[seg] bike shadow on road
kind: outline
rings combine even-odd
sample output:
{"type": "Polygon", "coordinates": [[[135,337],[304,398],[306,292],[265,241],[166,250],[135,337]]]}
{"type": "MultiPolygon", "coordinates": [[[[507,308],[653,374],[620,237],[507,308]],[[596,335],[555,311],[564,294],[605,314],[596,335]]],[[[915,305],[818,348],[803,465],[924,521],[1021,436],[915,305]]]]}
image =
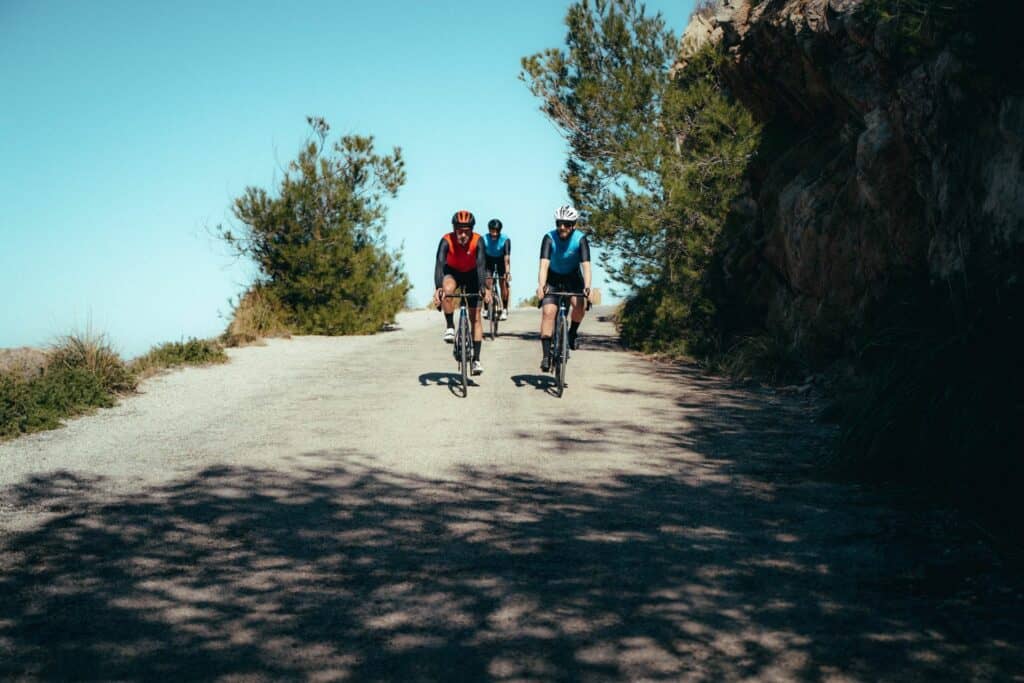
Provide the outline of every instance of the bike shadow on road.
{"type": "Polygon", "coordinates": [[[518,389],[527,386],[531,386],[536,389],[553,395],[556,385],[555,378],[549,375],[520,374],[511,376],[510,379],[518,389]]]}
{"type": "MultiPolygon", "coordinates": [[[[445,386],[453,393],[461,396],[461,377],[458,373],[446,372],[431,372],[419,375],[418,380],[421,386],[445,386]]],[[[468,382],[471,387],[480,386],[473,380],[469,378],[468,382]]]]}

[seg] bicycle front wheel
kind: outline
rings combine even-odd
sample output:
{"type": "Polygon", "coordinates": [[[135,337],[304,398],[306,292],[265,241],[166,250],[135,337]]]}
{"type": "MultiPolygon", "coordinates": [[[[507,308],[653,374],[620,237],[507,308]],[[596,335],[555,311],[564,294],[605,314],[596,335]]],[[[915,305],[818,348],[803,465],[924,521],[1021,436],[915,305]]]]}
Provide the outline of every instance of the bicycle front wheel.
{"type": "Polygon", "coordinates": [[[499,298],[494,296],[492,291],[492,297],[491,302],[488,306],[490,325],[490,337],[492,341],[496,339],[498,327],[498,307],[497,303],[499,298]]]}
{"type": "Polygon", "coordinates": [[[462,391],[462,397],[467,397],[468,395],[470,352],[472,345],[469,322],[467,316],[463,314],[460,318],[458,337],[459,339],[459,361],[462,391]]]}
{"type": "Polygon", "coordinates": [[[567,328],[564,319],[560,316],[558,322],[555,338],[555,352],[553,359],[555,366],[556,392],[557,397],[562,397],[565,387],[566,367],[568,356],[568,343],[567,328]]]}

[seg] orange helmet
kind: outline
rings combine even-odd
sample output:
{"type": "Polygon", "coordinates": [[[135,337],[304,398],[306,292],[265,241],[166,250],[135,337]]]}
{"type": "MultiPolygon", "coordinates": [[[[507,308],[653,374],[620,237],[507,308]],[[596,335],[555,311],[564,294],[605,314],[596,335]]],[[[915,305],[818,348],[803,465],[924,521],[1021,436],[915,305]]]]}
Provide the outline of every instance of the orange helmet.
{"type": "Polygon", "coordinates": [[[467,226],[471,228],[475,226],[475,217],[470,211],[464,210],[459,210],[452,216],[452,226],[467,226]]]}

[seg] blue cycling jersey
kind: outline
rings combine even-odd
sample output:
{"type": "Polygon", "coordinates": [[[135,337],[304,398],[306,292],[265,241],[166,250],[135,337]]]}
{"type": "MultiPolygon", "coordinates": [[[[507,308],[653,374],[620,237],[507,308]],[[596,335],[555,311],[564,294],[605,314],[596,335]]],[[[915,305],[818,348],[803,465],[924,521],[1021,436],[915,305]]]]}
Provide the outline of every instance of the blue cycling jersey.
{"type": "Polygon", "coordinates": [[[577,271],[584,260],[589,260],[589,249],[587,249],[587,259],[583,258],[583,246],[585,238],[582,232],[575,229],[566,241],[559,238],[557,229],[549,232],[546,237],[550,239],[550,253],[546,254],[542,243],[542,258],[546,257],[550,259],[549,269],[555,273],[564,274],[577,271]]]}
{"type": "Polygon", "coordinates": [[[506,245],[509,240],[508,236],[501,233],[496,240],[491,238],[490,234],[484,234],[483,239],[486,255],[492,258],[497,258],[505,254],[506,245]]]}

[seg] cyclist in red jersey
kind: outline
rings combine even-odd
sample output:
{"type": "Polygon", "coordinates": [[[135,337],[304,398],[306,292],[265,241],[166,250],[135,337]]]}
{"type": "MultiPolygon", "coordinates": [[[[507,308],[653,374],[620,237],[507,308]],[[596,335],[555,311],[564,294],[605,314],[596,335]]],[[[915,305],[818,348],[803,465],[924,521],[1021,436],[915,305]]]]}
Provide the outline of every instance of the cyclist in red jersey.
{"type": "MultiPolygon", "coordinates": [[[[481,287],[485,280],[485,255],[480,235],[473,232],[475,218],[471,212],[461,209],[452,216],[452,231],[441,237],[435,263],[435,290],[433,300],[434,305],[442,308],[446,323],[443,341],[450,343],[454,342],[454,299],[442,298],[443,294],[453,294],[458,286],[466,293],[483,293],[484,305],[490,305],[491,292],[481,287]]],[[[468,302],[473,339],[473,352],[472,375],[479,375],[483,373],[480,357],[483,335],[478,299],[468,302]]]]}

